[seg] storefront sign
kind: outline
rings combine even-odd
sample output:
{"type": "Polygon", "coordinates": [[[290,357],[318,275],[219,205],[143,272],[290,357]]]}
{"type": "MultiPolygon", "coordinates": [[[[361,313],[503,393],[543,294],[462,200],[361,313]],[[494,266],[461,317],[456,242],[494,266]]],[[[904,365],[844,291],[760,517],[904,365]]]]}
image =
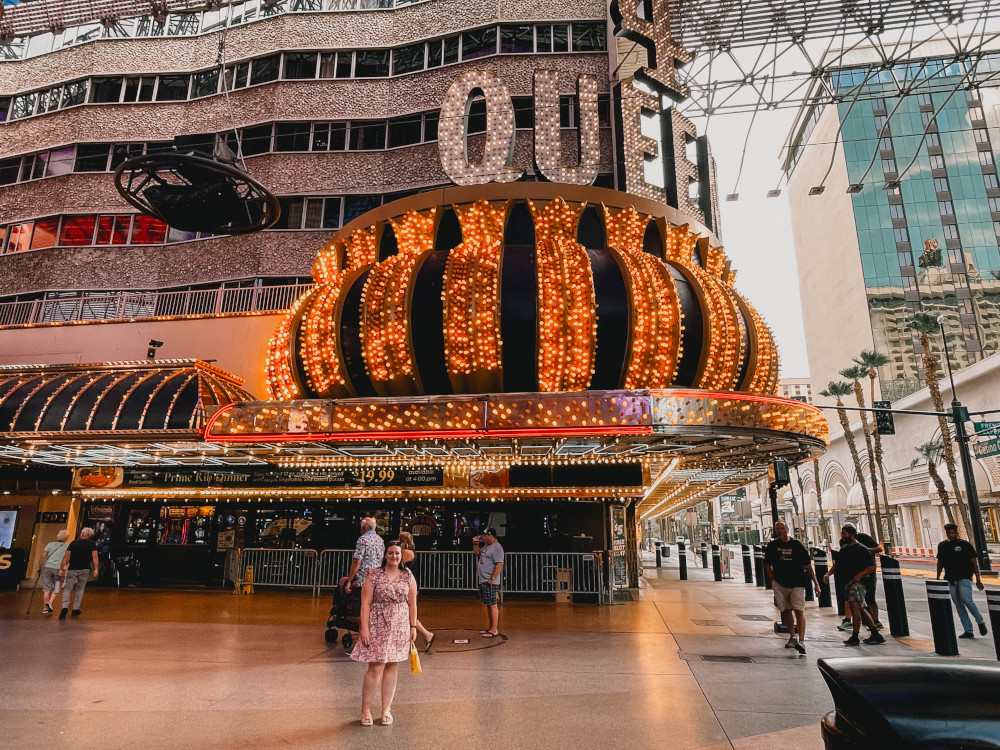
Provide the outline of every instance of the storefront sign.
{"type": "Polygon", "coordinates": [[[332,468],[315,470],[265,471],[256,470],[238,471],[153,471],[138,469],[125,469],[120,488],[213,487],[227,488],[238,487],[256,488],[309,486],[316,487],[415,487],[420,486],[435,487],[444,485],[444,471],[438,467],[374,467],[370,468],[332,468]]]}
{"type": "Polygon", "coordinates": [[[41,512],[39,523],[48,523],[65,524],[68,520],[68,512],[41,512]]]}
{"type": "Polygon", "coordinates": [[[627,546],[625,516],[625,507],[620,505],[610,505],[612,556],[612,575],[614,588],[624,588],[628,586],[627,563],[627,546]]]}

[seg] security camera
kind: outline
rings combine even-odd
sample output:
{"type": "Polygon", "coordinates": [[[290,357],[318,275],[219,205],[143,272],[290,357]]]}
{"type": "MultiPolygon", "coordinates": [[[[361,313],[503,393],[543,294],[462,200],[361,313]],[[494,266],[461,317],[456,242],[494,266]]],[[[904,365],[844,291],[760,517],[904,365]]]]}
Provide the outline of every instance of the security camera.
{"type": "Polygon", "coordinates": [[[163,346],[164,342],[156,340],[150,340],[148,344],[147,355],[146,354],[147,359],[152,360],[156,358],[157,349],[163,346]]]}

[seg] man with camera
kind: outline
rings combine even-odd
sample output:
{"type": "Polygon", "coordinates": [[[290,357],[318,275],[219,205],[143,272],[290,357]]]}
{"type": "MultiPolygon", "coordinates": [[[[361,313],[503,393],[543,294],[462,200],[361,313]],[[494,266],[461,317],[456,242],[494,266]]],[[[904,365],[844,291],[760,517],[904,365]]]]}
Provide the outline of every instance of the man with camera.
{"type": "Polygon", "coordinates": [[[496,531],[493,527],[489,527],[484,530],[482,536],[473,538],[473,551],[478,561],[478,577],[481,600],[486,608],[489,620],[489,628],[480,632],[484,638],[491,638],[499,636],[498,627],[499,612],[498,603],[498,594],[500,587],[500,578],[503,567],[504,552],[496,537],[496,531]]]}

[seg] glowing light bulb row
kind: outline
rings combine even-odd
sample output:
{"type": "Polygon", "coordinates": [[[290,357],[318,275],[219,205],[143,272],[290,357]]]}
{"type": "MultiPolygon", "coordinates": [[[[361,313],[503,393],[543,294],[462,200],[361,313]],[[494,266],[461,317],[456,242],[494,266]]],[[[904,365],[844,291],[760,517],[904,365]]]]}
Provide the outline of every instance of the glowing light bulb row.
{"type": "Polygon", "coordinates": [[[318,291],[313,289],[300,296],[293,304],[268,342],[265,363],[265,382],[269,397],[275,400],[289,400],[301,397],[303,393],[293,373],[293,368],[291,340],[292,332],[297,324],[304,306],[318,291]]]}
{"type": "Polygon", "coordinates": [[[330,282],[319,287],[317,293],[305,307],[299,329],[299,359],[303,364],[307,383],[315,394],[326,397],[354,395],[343,367],[339,349],[339,326],[335,311],[347,273],[337,273],[330,282]]]}

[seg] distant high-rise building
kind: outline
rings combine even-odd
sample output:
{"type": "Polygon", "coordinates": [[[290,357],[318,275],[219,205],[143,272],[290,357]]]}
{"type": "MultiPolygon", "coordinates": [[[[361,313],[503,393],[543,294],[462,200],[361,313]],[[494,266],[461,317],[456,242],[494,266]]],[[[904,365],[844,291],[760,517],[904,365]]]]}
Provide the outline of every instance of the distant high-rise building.
{"type": "Polygon", "coordinates": [[[953,368],[962,368],[998,351],[1000,344],[1000,193],[994,144],[1000,136],[995,106],[1000,102],[993,71],[1000,69],[1000,52],[986,58],[976,67],[947,56],[945,43],[937,42],[922,46],[921,57],[910,57],[907,62],[886,68],[875,51],[854,53],[826,81],[844,99],[835,105],[804,106],[800,112],[782,159],[788,182],[811,377],[820,384],[833,379],[863,349],[876,348],[891,360],[879,373],[883,396],[894,401],[922,387],[922,350],[916,335],[906,327],[910,317],[918,311],[944,317],[953,368]]]}
{"type": "Polygon", "coordinates": [[[782,380],[780,386],[781,395],[785,398],[811,404],[813,402],[811,382],[809,379],[802,379],[788,378],[782,380]]]}

